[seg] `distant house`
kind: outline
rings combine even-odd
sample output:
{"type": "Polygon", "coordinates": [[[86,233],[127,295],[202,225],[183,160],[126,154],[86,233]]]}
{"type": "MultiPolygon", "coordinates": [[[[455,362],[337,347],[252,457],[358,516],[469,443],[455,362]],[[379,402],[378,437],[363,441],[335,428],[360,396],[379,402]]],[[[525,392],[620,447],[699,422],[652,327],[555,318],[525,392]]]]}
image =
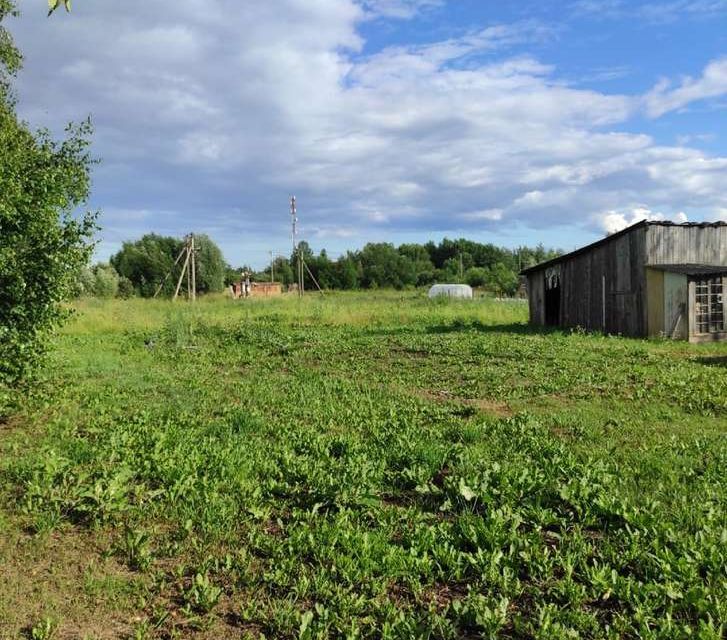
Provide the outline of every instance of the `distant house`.
{"type": "Polygon", "coordinates": [[[727,339],[727,223],[680,223],[643,221],[576,251],[522,271],[527,278],[531,323],[538,325],[576,327],[635,337],[665,336],[697,342],[727,339]]]}

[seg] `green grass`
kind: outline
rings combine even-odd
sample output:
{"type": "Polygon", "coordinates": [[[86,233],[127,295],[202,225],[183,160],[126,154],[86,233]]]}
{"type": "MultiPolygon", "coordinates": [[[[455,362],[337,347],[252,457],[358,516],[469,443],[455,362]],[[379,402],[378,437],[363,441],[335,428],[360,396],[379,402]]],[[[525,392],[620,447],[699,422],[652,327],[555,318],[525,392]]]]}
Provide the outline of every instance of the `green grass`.
{"type": "MultiPolygon", "coordinates": [[[[27,527],[35,537],[89,534],[98,544],[97,555],[113,558],[134,578],[79,577],[79,588],[105,595],[129,622],[129,637],[420,638],[721,638],[727,614],[727,345],[693,345],[530,329],[525,305],[492,301],[430,302],[422,294],[384,292],[258,301],[201,300],[195,307],[159,301],[82,302],[75,319],[57,339],[48,375],[0,438],[0,483],[8,505],[1,526],[27,527]]],[[[12,606],[17,623],[32,626],[20,602],[12,606]]]]}

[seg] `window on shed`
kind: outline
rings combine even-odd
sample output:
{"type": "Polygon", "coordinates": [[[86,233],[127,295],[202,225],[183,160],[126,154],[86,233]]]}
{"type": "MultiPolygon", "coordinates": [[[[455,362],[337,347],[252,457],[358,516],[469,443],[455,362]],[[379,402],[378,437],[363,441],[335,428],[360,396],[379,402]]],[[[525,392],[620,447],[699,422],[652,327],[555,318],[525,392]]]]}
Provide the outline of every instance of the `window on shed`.
{"type": "Polygon", "coordinates": [[[725,331],[725,319],[723,295],[723,281],[721,277],[718,277],[696,281],[696,307],[695,311],[696,329],[696,333],[703,334],[721,332],[725,331]]]}

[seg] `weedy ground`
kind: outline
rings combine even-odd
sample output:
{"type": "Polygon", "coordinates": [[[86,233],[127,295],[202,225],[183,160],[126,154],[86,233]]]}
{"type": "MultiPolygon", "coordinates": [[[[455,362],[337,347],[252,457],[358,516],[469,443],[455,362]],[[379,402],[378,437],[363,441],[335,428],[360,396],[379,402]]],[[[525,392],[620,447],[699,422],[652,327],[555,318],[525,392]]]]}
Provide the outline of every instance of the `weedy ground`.
{"type": "Polygon", "coordinates": [[[56,340],[49,370],[20,408],[0,426],[0,638],[40,638],[722,638],[727,626],[727,346],[638,340],[528,328],[526,305],[491,301],[431,302],[420,294],[373,293],[258,301],[201,300],[196,306],[140,300],[79,303],[75,319],[56,340]]]}

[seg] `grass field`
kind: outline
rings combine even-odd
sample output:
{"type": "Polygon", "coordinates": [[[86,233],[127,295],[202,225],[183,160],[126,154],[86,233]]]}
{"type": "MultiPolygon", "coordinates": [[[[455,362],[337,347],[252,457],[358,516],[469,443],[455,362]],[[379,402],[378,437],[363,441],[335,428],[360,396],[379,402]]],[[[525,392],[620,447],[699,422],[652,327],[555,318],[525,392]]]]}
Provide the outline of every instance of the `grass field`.
{"type": "Polygon", "coordinates": [[[727,345],[694,345],[529,329],[526,305],[491,301],[430,302],[421,294],[374,293],[251,302],[203,299],[195,306],[150,301],[85,301],[54,345],[49,371],[19,412],[0,423],[0,638],[93,638],[722,638],[727,630],[727,345]]]}

